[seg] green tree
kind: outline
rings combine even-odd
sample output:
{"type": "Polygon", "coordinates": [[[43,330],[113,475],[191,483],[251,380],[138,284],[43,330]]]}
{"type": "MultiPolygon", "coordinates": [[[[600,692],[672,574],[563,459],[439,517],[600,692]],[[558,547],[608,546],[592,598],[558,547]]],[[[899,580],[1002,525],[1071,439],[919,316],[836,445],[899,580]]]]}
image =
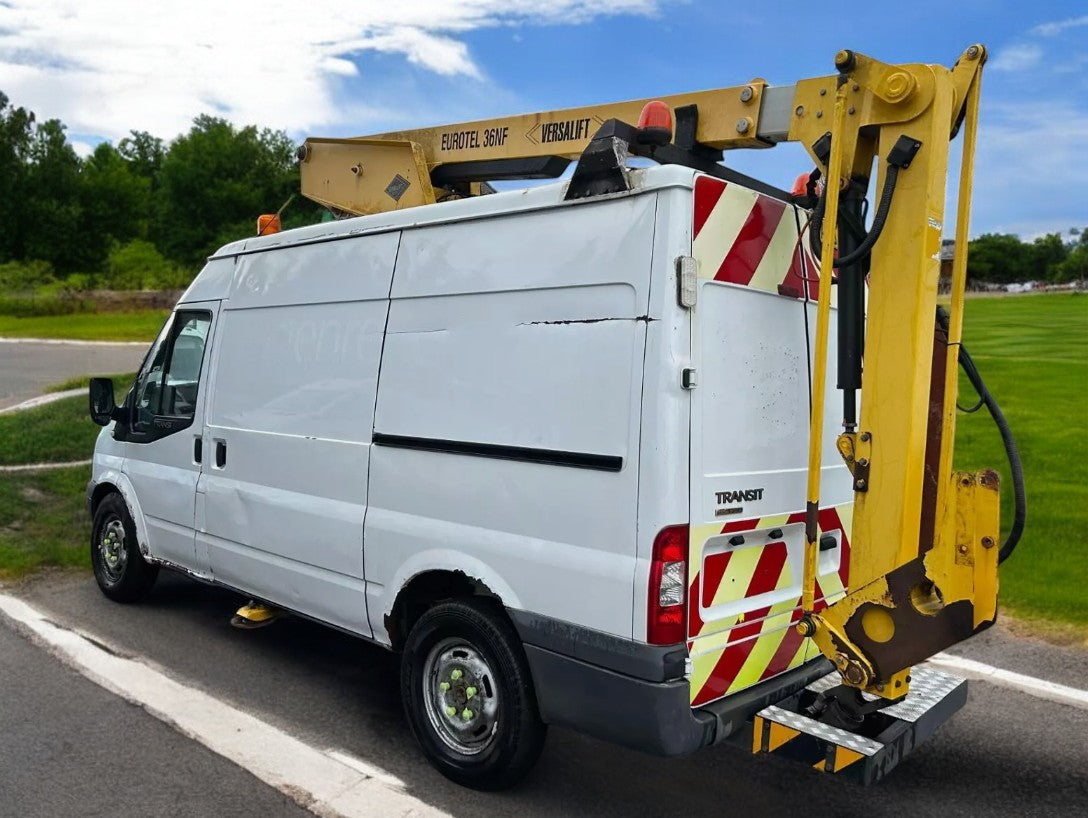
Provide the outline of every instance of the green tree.
{"type": "Polygon", "coordinates": [[[64,135],[65,127],[58,119],[51,119],[36,126],[30,145],[26,184],[27,195],[20,204],[24,215],[25,258],[46,260],[61,274],[90,269],[103,260],[96,257],[95,249],[86,244],[81,230],[82,210],[78,192],[81,162],[64,135]]]}
{"type": "Polygon", "coordinates": [[[128,162],[130,169],[136,176],[148,180],[151,191],[157,191],[159,184],[159,174],[167,152],[163,140],[144,131],[133,130],[128,137],[122,138],[117,146],[118,153],[128,162]]]}
{"type": "Polygon", "coordinates": [[[8,97],[0,91],[0,226],[0,262],[15,259],[22,260],[25,256],[25,203],[27,199],[27,175],[34,114],[21,107],[9,106],[8,97]]]}
{"type": "Polygon", "coordinates": [[[253,235],[257,217],[262,213],[275,212],[298,188],[298,173],[293,158],[293,145],[284,132],[248,127],[238,129],[219,117],[201,116],[196,119],[190,132],[173,141],[162,163],[160,178],[161,184],[153,234],[154,242],[166,257],[183,264],[198,265],[221,244],[253,235]]]}
{"type": "Polygon", "coordinates": [[[1066,257],[1069,251],[1058,232],[1036,238],[1029,248],[1029,262],[1032,273],[1028,277],[1050,281],[1055,279],[1059,267],[1066,257]]]}
{"type": "Polygon", "coordinates": [[[1059,264],[1055,272],[1055,280],[1059,282],[1081,281],[1088,280],[1088,229],[1084,230],[1075,230],[1070,232],[1076,237],[1076,241],[1072,246],[1063,262],[1059,264]]]}
{"type": "Polygon", "coordinates": [[[137,174],[118,150],[104,141],[98,145],[91,156],[84,162],[80,180],[80,198],[82,210],[84,239],[93,243],[94,269],[101,267],[113,242],[123,243],[136,238],[145,238],[148,233],[151,203],[150,194],[150,180],[137,174]]]}
{"type": "Polygon", "coordinates": [[[971,279],[999,283],[1006,283],[1030,280],[1039,277],[1032,272],[1030,246],[1023,243],[1018,236],[1010,234],[985,234],[969,242],[968,267],[968,274],[971,279]]]}

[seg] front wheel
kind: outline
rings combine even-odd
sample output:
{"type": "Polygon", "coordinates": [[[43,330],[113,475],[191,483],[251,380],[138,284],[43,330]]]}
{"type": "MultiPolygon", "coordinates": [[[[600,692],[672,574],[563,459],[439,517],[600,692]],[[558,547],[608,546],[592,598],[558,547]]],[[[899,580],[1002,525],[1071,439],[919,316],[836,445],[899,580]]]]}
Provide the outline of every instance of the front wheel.
{"type": "Polygon", "coordinates": [[[543,747],[547,727],[540,719],[529,669],[521,645],[512,627],[493,607],[480,599],[446,601],[431,608],[418,620],[408,637],[401,660],[401,686],[406,715],[413,733],[429,761],[447,778],[474,789],[495,790],[509,787],[524,777],[535,763],[543,747]]]}
{"type": "Polygon", "coordinates": [[[138,547],[135,527],[123,498],[118,493],[112,493],[103,499],[96,510],[93,521],[91,544],[91,562],[97,584],[105,596],[117,602],[134,602],[145,596],[157,578],[158,567],[145,561],[138,547]]]}

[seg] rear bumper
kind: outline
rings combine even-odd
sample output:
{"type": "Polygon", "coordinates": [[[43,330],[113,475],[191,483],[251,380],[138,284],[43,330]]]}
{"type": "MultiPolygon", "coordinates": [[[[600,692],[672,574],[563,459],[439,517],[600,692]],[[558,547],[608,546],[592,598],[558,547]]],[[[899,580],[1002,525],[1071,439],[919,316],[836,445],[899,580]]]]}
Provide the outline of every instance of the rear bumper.
{"type": "Polygon", "coordinates": [[[823,659],[812,662],[741,692],[696,709],[691,708],[688,680],[684,678],[654,681],[623,673],[526,642],[524,646],[531,669],[542,719],[547,723],[568,728],[641,751],[662,756],[678,756],[726,739],[745,726],[758,711],[804,688],[807,684],[829,672],[831,665],[823,659]]]}

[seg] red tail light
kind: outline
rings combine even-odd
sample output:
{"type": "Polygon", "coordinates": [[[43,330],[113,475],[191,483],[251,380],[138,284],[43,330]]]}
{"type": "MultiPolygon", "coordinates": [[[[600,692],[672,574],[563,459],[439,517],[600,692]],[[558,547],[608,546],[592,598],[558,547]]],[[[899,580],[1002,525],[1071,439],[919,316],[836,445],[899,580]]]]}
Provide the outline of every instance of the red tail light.
{"type": "Polygon", "coordinates": [[[647,601],[647,640],[650,644],[665,645],[683,642],[685,637],[687,590],[687,561],[689,537],[688,525],[678,525],[665,528],[660,531],[654,541],[647,601]]]}

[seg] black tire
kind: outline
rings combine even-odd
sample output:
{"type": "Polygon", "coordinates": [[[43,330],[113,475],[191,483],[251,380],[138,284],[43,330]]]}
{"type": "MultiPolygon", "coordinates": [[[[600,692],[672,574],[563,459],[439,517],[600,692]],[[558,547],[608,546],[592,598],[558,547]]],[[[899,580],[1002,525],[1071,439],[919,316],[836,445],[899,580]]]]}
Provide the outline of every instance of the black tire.
{"type": "Polygon", "coordinates": [[[135,527],[123,498],[117,493],[111,493],[100,502],[94,514],[91,541],[91,562],[97,584],[104,595],[114,601],[127,603],[141,600],[153,586],[158,574],[158,567],[147,562],[140,553],[135,527]]]}
{"type": "Polygon", "coordinates": [[[401,657],[401,693],[408,722],[419,745],[432,765],[453,782],[478,790],[500,790],[520,782],[536,762],[542,750],[547,728],[540,718],[530,671],[520,641],[509,622],[493,605],[479,598],[440,602],[423,614],[411,629],[401,657]],[[444,681],[448,690],[439,690],[444,681]],[[476,696],[466,696],[476,688],[476,696]]]}

